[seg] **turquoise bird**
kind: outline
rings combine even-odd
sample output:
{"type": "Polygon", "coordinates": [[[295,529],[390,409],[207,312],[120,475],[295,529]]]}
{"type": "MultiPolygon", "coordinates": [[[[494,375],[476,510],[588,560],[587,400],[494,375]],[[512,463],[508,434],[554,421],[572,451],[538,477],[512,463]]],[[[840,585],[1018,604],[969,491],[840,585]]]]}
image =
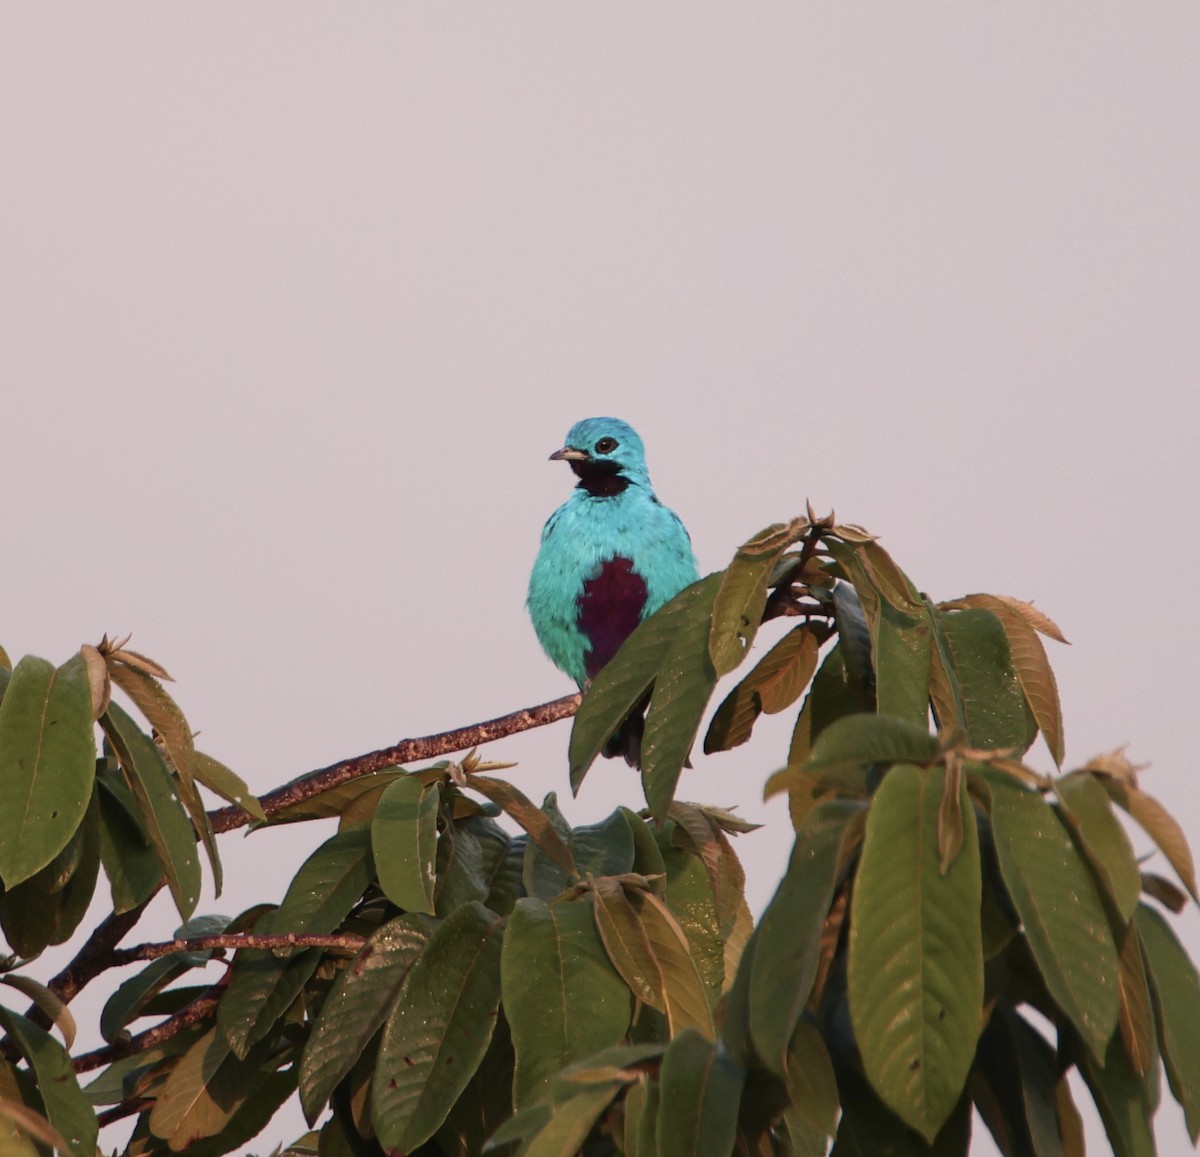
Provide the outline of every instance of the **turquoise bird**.
{"type": "MultiPolygon", "coordinates": [[[[573,492],[546,522],[529,584],[527,604],[537,636],[548,657],[583,689],[613,656],[637,625],[700,576],[690,538],[678,516],[660,503],[651,486],[642,440],[630,425],[612,417],[594,417],[577,422],[568,433],[565,446],[550,455],[551,461],[566,461],[579,480],[573,492]]],[[[633,766],[638,762],[643,717],[638,710],[604,749],[607,756],[622,754],[633,766]]]]}

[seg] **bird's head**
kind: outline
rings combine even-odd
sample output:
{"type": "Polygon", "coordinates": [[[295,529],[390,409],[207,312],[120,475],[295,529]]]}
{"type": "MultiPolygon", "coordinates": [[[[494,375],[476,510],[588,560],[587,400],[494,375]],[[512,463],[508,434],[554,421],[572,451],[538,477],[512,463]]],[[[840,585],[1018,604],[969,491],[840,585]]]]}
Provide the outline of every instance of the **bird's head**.
{"type": "Polygon", "coordinates": [[[611,417],[595,417],[579,421],[569,431],[564,446],[550,455],[550,461],[566,460],[580,480],[579,486],[596,496],[608,496],[620,493],[632,482],[650,486],[643,444],[635,430],[625,422],[611,417]]]}

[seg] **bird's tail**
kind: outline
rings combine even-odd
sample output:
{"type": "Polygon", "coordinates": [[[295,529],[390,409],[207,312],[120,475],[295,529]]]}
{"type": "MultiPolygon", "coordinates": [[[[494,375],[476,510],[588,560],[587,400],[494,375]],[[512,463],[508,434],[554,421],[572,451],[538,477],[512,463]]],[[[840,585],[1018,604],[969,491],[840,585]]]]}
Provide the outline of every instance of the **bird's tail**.
{"type": "Polygon", "coordinates": [[[648,701],[644,701],[625,719],[618,729],[606,742],[601,753],[607,758],[623,757],[632,768],[640,768],[641,747],[644,730],[644,712],[648,701]]]}

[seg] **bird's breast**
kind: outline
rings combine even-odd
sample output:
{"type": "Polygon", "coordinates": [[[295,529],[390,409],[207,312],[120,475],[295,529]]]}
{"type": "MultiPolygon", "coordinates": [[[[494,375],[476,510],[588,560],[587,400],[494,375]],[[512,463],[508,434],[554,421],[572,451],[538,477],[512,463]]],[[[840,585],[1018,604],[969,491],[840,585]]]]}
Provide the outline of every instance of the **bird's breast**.
{"type": "Polygon", "coordinates": [[[577,627],[592,647],[585,658],[587,677],[592,679],[605,664],[611,660],[624,641],[640,622],[647,598],[647,586],[642,576],[635,572],[631,558],[618,555],[605,560],[595,576],[585,581],[577,600],[577,627]]]}

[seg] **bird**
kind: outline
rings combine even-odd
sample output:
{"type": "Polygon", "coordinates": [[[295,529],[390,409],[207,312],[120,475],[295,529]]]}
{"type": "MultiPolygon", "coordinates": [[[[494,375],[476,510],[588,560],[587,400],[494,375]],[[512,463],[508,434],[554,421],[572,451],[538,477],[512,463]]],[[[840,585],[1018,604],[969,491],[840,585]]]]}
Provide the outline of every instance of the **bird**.
{"type": "MultiPolygon", "coordinates": [[[[584,691],[639,623],[700,577],[689,534],[678,516],[659,501],[652,487],[641,438],[630,424],[608,416],[582,419],[571,427],[562,448],[549,455],[549,461],[566,461],[578,480],[571,495],[546,521],[530,579],[526,603],[538,639],[547,656],[584,691]]],[[[609,741],[603,752],[608,757],[623,755],[632,766],[639,766],[644,703],[609,741]]]]}

